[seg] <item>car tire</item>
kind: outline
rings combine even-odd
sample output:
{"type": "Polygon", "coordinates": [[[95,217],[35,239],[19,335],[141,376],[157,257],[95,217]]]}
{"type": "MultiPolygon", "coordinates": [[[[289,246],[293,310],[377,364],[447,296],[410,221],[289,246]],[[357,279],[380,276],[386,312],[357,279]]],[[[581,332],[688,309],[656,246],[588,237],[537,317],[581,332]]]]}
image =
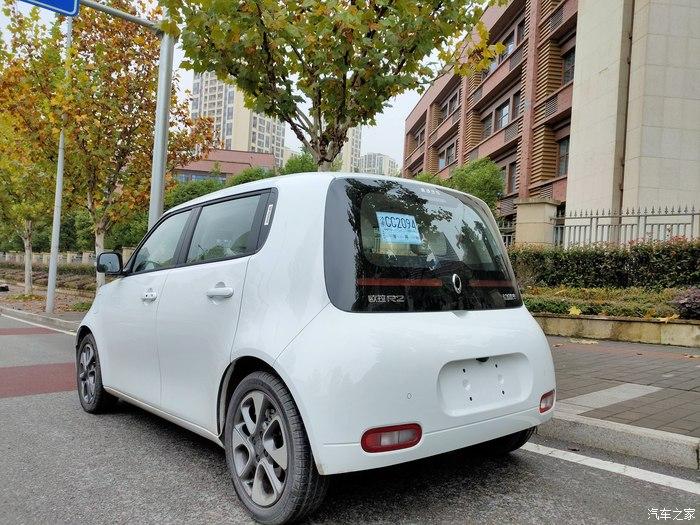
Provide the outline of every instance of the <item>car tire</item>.
{"type": "Polygon", "coordinates": [[[94,414],[106,412],[113,407],[118,399],[104,390],[102,381],[100,361],[97,347],[93,335],[89,334],[80,340],[76,354],[76,375],[79,401],[82,407],[86,412],[94,414]]]}
{"type": "Polygon", "coordinates": [[[534,427],[508,435],[486,442],[481,445],[486,452],[492,455],[504,455],[514,451],[522,447],[530,438],[534,432],[535,427],[534,427]]]}
{"type": "Polygon", "coordinates": [[[289,391],[279,378],[269,372],[254,372],[243,379],[233,392],[227,412],[224,433],[224,440],[227,464],[237,495],[247,509],[258,522],[268,525],[274,525],[297,521],[316,510],[321,503],[327,490],[327,478],[318,473],[303,423],[297,407],[289,391]]]}

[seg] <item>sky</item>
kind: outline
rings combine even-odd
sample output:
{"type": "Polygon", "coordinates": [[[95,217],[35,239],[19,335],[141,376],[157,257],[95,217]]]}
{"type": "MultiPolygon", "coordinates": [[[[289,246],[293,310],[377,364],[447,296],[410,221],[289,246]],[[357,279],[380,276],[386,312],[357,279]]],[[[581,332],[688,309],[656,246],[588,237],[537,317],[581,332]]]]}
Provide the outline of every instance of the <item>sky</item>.
{"type": "MultiPolygon", "coordinates": [[[[410,91],[392,99],[390,107],[376,117],[376,125],[371,127],[367,126],[363,127],[361,154],[372,153],[381,153],[391,156],[401,167],[403,159],[403,144],[405,119],[418,101],[420,96],[416,91],[410,91]]],[[[191,71],[180,69],[179,65],[184,57],[182,50],[176,47],[174,69],[176,74],[179,74],[181,81],[180,86],[182,91],[191,89],[193,75],[191,71]]],[[[295,150],[299,150],[302,146],[298,140],[288,128],[285,139],[285,145],[295,150]]],[[[4,34],[8,19],[0,12],[0,30],[4,34]]],[[[54,15],[43,9],[42,18],[49,23],[54,15]]],[[[32,7],[28,4],[23,4],[22,10],[27,11],[32,7]]]]}

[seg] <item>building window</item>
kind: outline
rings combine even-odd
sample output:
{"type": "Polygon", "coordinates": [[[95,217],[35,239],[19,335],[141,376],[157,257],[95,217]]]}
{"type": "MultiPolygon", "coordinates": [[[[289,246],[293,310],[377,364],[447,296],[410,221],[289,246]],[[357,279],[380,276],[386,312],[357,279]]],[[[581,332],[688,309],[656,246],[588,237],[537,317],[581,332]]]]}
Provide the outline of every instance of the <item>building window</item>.
{"type": "Polygon", "coordinates": [[[417,147],[423,144],[425,140],[425,128],[421,128],[416,132],[413,135],[417,145],[416,147],[417,147]]]}
{"type": "Polygon", "coordinates": [[[440,123],[447,119],[450,115],[456,111],[459,106],[459,100],[461,91],[462,90],[458,89],[447,97],[440,107],[441,112],[441,116],[440,123]]]}
{"type": "Polygon", "coordinates": [[[515,161],[508,164],[507,172],[506,191],[507,193],[511,193],[515,191],[516,173],[517,165],[515,161]]]}
{"type": "Polygon", "coordinates": [[[520,112],[521,99],[521,95],[520,90],[513,95],[512,109],[513,119],[517,118],[519,116],[520,112]]]}
{"type": "Polygon", "coordinates": [[[491,135],[493,131],[493,118],[492,114],[489,114],[486,118],[482,120],[483,131],[482,138],[485,139],[491,135]]]}
{"type": "Polygon", "coordinates": [[[517,40],[518,44],[522,43],[525,37],[525,24],[524,20],[522,20],[518,23],[516,31],[517,35],[517,40]]]}
{"type": "Polygon", "coordinates": [[[505,49],[504,53],[500,56],[499,60],[502,62],[514,51],[515,47],[515,37],[514,33],[510,33],[503,42],[505,49]]]}
{"type": "Polygon", "coordinates": [[[563,55],[563,85],[573,81],[574,76],[575,56],[575,48],[569,51],[563,55]]]}
{"type": "Polygon", "coordinates": [[[443,169],[454,162],[456,157],[456,142],[452,142],[448,143],[439,150],[438,157],[438,171],[443,169]]]}
{"type": "Polygon", "coordinates": [[[558,163],[557,172],[558,176],[563,176],[567,175],[568,171],[569,150],[569,146],[570,140],[568,136],[558,142],[558,163]]]}
{"type": "Polygon", "coordinates": [[[495,130],[499,130],[505,127],[509,123],[510,105],[510,101],[508,101],[496,108],[495,130]]]}

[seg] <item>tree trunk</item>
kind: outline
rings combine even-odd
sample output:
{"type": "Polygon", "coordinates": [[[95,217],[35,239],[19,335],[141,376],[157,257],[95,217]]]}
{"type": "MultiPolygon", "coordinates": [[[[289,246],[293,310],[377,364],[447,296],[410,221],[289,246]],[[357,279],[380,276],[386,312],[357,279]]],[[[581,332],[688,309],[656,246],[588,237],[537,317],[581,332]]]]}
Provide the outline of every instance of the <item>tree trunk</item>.
{"type": "Polygon", "coordinates": [[[331,171],[332,163],[327,161],[323,161],[318,164],[318,171],[321,172],[326,172],[331,171]]]}
{"type": "MultiPolygon", "coordinates": [[[[99,230],[95,232],[95,252],[96,256],[97,256],[104,251],[104,239],[105,235],[104,231],[99,230]]],[[[106,282],[105,278],[105,274],[96,272],[96,288],[99,289],[106,282]]]]}
{"type": "Polygon", "coordinates": [[[28,295],[33,293],[33,279],[32,256],[33,251],[32,248],[32,221],[26,219],[22,238],[24,246],[24,293],[28,295]]]}

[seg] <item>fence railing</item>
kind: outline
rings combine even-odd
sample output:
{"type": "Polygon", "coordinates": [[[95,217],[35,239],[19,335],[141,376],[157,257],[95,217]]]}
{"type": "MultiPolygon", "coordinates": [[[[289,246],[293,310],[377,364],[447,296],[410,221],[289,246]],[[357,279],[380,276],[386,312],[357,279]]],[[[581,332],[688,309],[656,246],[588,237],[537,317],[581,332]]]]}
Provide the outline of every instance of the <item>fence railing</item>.
{"type": "Polygon", "coordinates": [[[603,211],[595,210],[579,211],[564,215],[559,215],[552,219],[554,227],[554,245],[561,246],[586,245],[600,243],[607,243],[623,245],[631,242],[662,241],[675,237],[684,237],[688,239],[700,238],[700,211],[694,207],[675,208],[627,209],[622,212],[603,211]]]}

